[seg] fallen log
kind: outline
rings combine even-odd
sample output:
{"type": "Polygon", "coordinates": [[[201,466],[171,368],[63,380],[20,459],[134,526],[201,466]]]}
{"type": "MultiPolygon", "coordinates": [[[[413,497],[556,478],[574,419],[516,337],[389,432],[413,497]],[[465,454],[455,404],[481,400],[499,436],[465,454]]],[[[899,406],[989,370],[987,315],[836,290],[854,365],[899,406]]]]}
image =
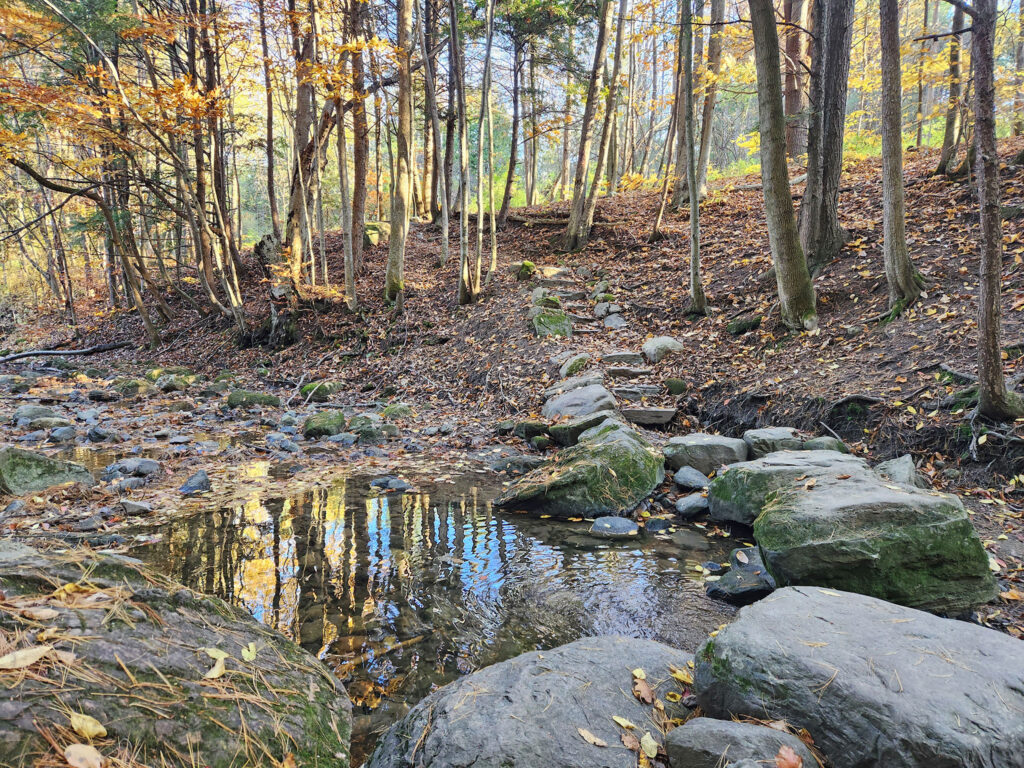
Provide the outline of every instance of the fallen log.
{"type": "Polygon", "coordinates": [[[4,357],[0,357],[0,363],[5,363],[24,358],[40,356],[69,356],[90,355],[100,353],[130,346],[131,342],[124,342],[110,343],[98,345],[89,348],[70,350],[35,350],[13,354],[4,357]]]}

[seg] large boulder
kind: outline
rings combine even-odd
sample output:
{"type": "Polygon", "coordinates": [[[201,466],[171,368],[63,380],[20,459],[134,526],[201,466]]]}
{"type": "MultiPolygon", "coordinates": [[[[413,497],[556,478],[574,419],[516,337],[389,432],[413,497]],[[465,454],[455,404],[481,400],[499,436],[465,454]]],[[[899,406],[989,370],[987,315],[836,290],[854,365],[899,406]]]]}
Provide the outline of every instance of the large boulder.
{"type": "Polygon", "coordinates": [[[617,403],[615,398],[609,391],[599,384],[592,384],[587,386],[576,388],[554,396],[545,403],[541,412],[543,417],[550,420],[557,419],[564,419],[585,416],[601,411],[616,411],[617,403]]]}
{"type": "Polygon", "coordinates": [[[812,754],[805,744],[796,736],[773,728],[746,722],[697,717],[670,731],[666,738],[666,749],[671,768],[719,768],[723,765],[735,766],[736,762],[746,759],[757,761],[755,765],[766,766],[772,765],[781,748],[787,746],[803,761],[802,768],[814,768],[817,764],[812,754]]]}
{"type": "Polygon", "coordinates": [[[0,612],[0,626],[19,657],[0,658],[0,680],[5,692],[0,707],[0,760],[6,765],[65,764],[40,731],[51,733],[61,747],[79,740],[69,726],[69,717],[79,716],[77,731],[92,734],[91,744],[109,764],[198,765],[220,768],[241,765],[347,766],[352,707],[343,688],[328,668],[283,636],[263,626],[244,611],[215,598],[199,595],[130,559],[79,552],[65,555],[42,554],[22,545],[0,541],[0,585],[9,610],[0,612]]]}
{"type": "Polygon", "coordinates": [[[581,433],[578,444],[564,450],[548,462],[513,483],[493,502],[496,507],[518,509],[559,518],[619,515],[633,508],[649,495],[664,477],[661,458],[641,436],[620,422],[608,418],[600,425],[581,433]]]}
{"type": "Polygon", "coordinates": [[[626,732],[613,718],[620,718],[635,725],[632,735],[638,740],[648,735],[660,744],[662,737],[656,724],[660,718],[682,714],[664,694],[681,689],[671,676],[672,668],[685,669],[690,655],[650,640],[606,636],[583,639],[548,651],[534,651],[488,667],[460,679],[428,695],[382,737],[365,768],[454,768],[459,765],[485,768],[635,768],[638,754],[622,746],[621,738],[626,732]],[[664,717],[632,694],[632,670],[643,669],[646,681],[667,709],[664,717]]]}
{"type": "MultiPolygon", "coordinates": [[[[709,503],[712,520],[734,522],[752,525],[766,503],[778,491],[789,487],[816,483],[819,478],[849,475],[872,476],[870,469],[863,459],[835,451],[820,450],[816,451],[782,451],[751,461],[734,464],[716,476],[709,486],[709,503]]],[[[669,455],[670,443],[664,451],[669,455]]]]}
{"type": "Polygon", "coordinates": [[[756,459],[773,452],[784,450],[796,450],[801,449],[803,441],[798,435],[795,429],[788,427],[767,427],[744,431],[743,439],[748,445],[750,458],[756,459]]]}
{"type": "Polygon", "coordinates": [[[717,633],[697,653],[694,690],[706,715],[719,718],[748,717],[785,720],[795,728],[806,728],[834,768],[872,768],[879,765],[906,768],[999,768],[1021,765],[1024,743],[1024,643],[994,630],[929,614],[865,596],[809,587],[785,588],[741,611],[737,620],[717,633]]]}
{"type": "Polygon", "coordinates": [[[614,418],[614,411],[606,410],[572,418],[551,425],[546,429],[555,443],[562,446],[571,446],[577,443],[580,435],[593,427],[600,425],[606,418],[614,418]]]}
{"type": "Polygon", "coordinates": [[[94,485],[95,481],[91,473],[81,464],[50,458],[42,454],[13,447],[0,448],[0,491],[17,496],[38,492],[67,483],[82,483],[88,486],[94,485]]]}
{"type": "Polygon", "coordinates": [[[854,474],[848,477],[823,476],[814,485],[798,480],[775,494],[754,522],[753,531],[769,570],[779,585],[820,585],[865,594],[928,611],[956,614],[995,598],[997,591],[988,556],[960,500],[955,496],[884,483],[878,477],[854,474]]]}
{"type": "Polygon", "coordinates": [[[707,476],[722,466],[744,461],[747,457],[749,446],[741,439],[703,433],[692,433],[688,435],[672,437],[663,449],[667,467],[675,471],[684,466],[691,466],[707,476]]]}
{"type": "Polygon", "coordinates": [[[673,337],[665,336],[659,336],[647,340],[642,346],[642,351],[647,360],[655,364],[665,357],[682,351],[685,349],[684,345],[673,337]]]}

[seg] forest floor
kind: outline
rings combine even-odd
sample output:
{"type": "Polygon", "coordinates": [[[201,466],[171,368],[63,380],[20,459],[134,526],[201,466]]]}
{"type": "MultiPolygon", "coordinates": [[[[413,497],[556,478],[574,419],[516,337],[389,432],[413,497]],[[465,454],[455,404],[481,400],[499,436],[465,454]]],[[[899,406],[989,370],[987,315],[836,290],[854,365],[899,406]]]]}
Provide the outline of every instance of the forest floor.
{"type": "MultiPolygon", "coordinates": [[[[884,323],[888,298],[882,259],[882,194],[878,160],[850,161],[844,175],[839,214],[851,240],[816,280],[820,328],[803,334],[786,330],[773,310],[775,287],[758,177],[718,181],[702,207],[702,263],[710,315],[687,318],[688,212],[666,213],[665,240],[647,242],[658,200],[653,191],[630,192],[600,201],[591,243],[578,253],[561,253],[558,244],[567,212],[566,202],[520,210],[498,238],[499,266],[478,304],[461,308],[456,302],[457,236],[448,265],[438,267],[439,230],[427,224],[414,225],[408,241],[405,312],[397,315],[379,296],[387,245],[369,248],[358,284],[359,312],[348,313],[336,288],[314,288],[299,320],[300,342],[283,349],[239,348],[236,329],[222,318],[203,317],[179,302],[160,349],[148,350],[139,318],[125,310],[108,313],[83,307],[82,337],[69,346],[129,340],[131,348],[75,361],[76,367],[115,366],[122,375],[158,366],[182,365],[212,377],[226,368],[247,388],[275,392],[299,407],[301,384],[320,379],[342,382],[339,403],[354,404],[387,398],[410,403],[434,423],[457,422],[455,434],[422,436],[427,450],[415,459],[400,454],[372,459],[384,469],[413,459],[442,477],[471,467],[467,453],[500,440],[525,448],[518,440],[493,436],[496,421],[538,414],[544,386],[558,379],[558,366],[549,362],[562,351],[589,352],[595,359],[612,350],[638,350],[647,337],[670,334],[684,343],[686,352],[663,360],[636,383],[655,383],[674,376],[688,383],[684,396],[651,396],[646,404],[679,407],[668,434],[703,429],[733,434],[754,426],[787,424],[816,434],[837,433],[858,453],[876,461],[910,452],[936,488],[962,494],[1002,583],[1002,600],[981,610],[981,621],[1024,637],[1024,478],[1017,482],[1024,423],[990,429],[969,421],[970,404],[963,394],[975,369],[978,219],[970,184],[931,176],[935,152],[908,152],[906,166],[908,237],[912,258],[928,284],[924,297],[896,320],[884,323]],[[523,260],[570,270],[583,291],[606,279],[627,324],[613,331],[598,321],[576,325],[595,329],[569,338],[536,338],[527,317],[535,281],[519,282],[510,266],[523,260]],[[760,326],[737,336],[727,330],[732,320],[762,315],[760,326]]],[[[1003,333],[1008,377],[1024,370],[1024,168],[1010,163],[1024,142],[1002,144],[1005,264],[1003,333]]],[[[2,344],[13,349],[47,348],[68,337],[44,317],[37,324],[10,329],[2,344]]],[[[252,268],[244,299],[251,318],[267,315],[266,288],[252,268]]],[[[341,283],[340,237],[327,236],[332,285],[341,283]]],[[[568,310],[593,317],[593,302],[583,301],[568,310]]],[[[302,469],[314,479],[322,470],[315,464],[302,469]]]]}

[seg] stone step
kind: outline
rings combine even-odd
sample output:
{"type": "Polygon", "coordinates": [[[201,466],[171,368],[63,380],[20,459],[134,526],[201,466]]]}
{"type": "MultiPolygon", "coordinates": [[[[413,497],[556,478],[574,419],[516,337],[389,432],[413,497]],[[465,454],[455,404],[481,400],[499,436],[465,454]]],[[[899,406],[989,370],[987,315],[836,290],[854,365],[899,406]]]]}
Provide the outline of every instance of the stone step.
{"type": "Polygon", "coordinates": [[[577,288],[578,284],[576,281],[570,278],[552,277],[541,277],[537,279],[538,284],[542,286],[556,288],[577,288]]]}
{"type": "Polygon", "coordinates": [[[655,397],[660,396],[663,392],[661,387],[654,385],[641,385],[613,387],[611,391],[619,398],[632,401],[638,401],[645,397],[655,397]]]}
{"type": "Polygon", "coordinates": [[[642,364],[644,361],[643,357],[640,353],[626,350],[617,350],[605,354],[601,356],[601,362],[611,365],[622,365],[633,366],[642,364]]]}
{"type": "Polygon", "coordinates": [[[603,329],[590,326],[579,326],[581,327],[573,326],[574,333],[591,334],[600,333],[603,329]]]}
{"type": "Polygon", "coordinates": [[[677,409],[648,406],[643,407],[638,406],[636,407],[626,407],[621,409],[621,413],[626,419],[632,423],[648,426],[663,426],[672,420],[676,414],[677,409]]]}
{"type": "Polygon", "coordinates": [[[633,379],[642,377],[653,373],[650,369],[625,366],[610,366],[607,370],[608,375],[614,378],[618,378],[633,379]]]}

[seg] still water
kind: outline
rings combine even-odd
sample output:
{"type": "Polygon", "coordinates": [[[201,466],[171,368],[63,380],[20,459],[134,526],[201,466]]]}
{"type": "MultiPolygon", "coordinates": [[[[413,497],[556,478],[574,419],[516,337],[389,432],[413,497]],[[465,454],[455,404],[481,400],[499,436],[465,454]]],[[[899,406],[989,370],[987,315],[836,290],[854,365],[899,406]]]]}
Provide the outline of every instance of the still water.
{"type": "Polygon", "coordinates": [[[500,489],[480,484],[479,474],[453,484],[421,484],[416,491],[383,495],[369,488],[369,478],[346,478],[327,488],[288,498],[254,500],[236,508],[212,510],[167,525],[160,540],[132,553],[194,589],[217,595],[244,608],[262,622],[290,636],[329,665],[345,683],[354,704],[353,765],[368,755],[381,731],[434,688],[481,667],[532,649],[548,648],[588,635],[612,633],[650,637],[691,651],[732,614],[728,608],[707,599],[694,566],[708,560],[723,561],[732,541],[709,538],[693,528],[613,544],[587,535],[588,524],[539,520],[493,511],[489,501],[500,489]]]}

